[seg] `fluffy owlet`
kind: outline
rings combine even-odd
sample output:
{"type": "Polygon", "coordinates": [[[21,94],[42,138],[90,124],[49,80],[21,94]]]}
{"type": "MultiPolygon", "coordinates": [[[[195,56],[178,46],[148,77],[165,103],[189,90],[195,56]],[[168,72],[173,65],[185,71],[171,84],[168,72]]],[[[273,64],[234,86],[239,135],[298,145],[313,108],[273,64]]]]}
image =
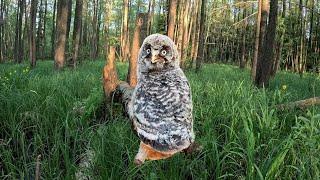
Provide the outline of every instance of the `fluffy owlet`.
{"type": "Polygon", "coordinates": [[[154,160],[167,158],[178,152],[188,148],[194,140],[192,110],[192,101],[189,83],[183,72],[179,66],[179,55],[176,47],[173,41],[167,36],[159,34],[154,34],[147,37],[141,46],[138,58],[138,81],[133,94],[131,102],[129,104],[131,111],[129,114],[133,120],[133,125],[141,141],[139,151],[135,159],[135,164],[142,164],[145,159],[154,160]]]}

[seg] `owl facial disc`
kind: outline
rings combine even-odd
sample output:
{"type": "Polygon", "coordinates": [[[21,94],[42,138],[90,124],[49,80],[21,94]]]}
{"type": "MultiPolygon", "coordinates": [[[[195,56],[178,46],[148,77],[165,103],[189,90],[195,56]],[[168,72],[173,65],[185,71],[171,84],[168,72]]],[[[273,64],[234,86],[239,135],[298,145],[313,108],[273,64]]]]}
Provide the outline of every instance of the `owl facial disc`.
{"type": "Polygon", "coordinates": [[[164,71],[176,68],[180,67],[179,66],[179,59],[178,52],[176,46],[172,40],[168,37],[164,35],[158,34],[155,34],[148,36],[144,41],[140,49],[138,63],[139,68],[139,72],[145,73],[147,72],[164,71]]]}

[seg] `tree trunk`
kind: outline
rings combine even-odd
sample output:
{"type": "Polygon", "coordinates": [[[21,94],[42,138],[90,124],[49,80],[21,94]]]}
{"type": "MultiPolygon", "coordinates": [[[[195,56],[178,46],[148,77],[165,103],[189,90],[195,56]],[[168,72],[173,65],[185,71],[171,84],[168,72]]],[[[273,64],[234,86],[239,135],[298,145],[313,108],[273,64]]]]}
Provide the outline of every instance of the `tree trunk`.
{"type": "MultiPolygon", "coordinates": [[[[148,36],[147,31],[147,23],[143,23],[141,27],[140,34],[140,42],[139,47],[147,36],[148,36]]],[[[148,14],[146,13],[140,13],[139,17],[140,16],[141,19],[142,17],[143,21],[143,22],[147,22],[148,20],[148,14]]]]}
{"type": "MultiPolygon", "coordinates": [[[[246,42],[247,26],[247,22],[246,15],[247,17],[246,6],[243,10],[244,28],[243,26],[242,35],[241,55],[240,66],[241,69],[245,68],[246,62],[246,42]]],[[[246,3],[246,0],[244,0],[244,3],[246,3]]]]}
{"type": "Polygon", "coordinates": [[[82,45],[87,46],[88,42],[88,1],[86,0],[84,0],[83,8],[84,20],[83,22],[82,31],[81,30],[82,34],[80,44],[84,44],[82,45]]]}
{"type": "Polygon", "coordinates": [[[312,47],[313,31],[314,17],[314,10],[315,12],[314,1],[316,0],[311,0],[311,11],[310,22],[309,35],[308,48],[310,51],[311,53],[312,47]]]}
{"type": "Polygon", "coordinates": [[[155,4],[155,0],[150,0],[149,2],[148,15],[147,30],[147,34],[150,35],[152,31],[153,20],[154,10],[155,4]]]}
{"type": "Polygon", "coordinates": [[[252,62],[251,75],[252,80],[254,81],[256,77],[257,62],[258,58],[259,50],[261,42],[260,41],[261,38],[260,37],[262,33],[260,33],[261,26],[260,28],[261,21],[261,17],[262,13],[261,14],[262,8],[262,4],[264,0],[258,0],[259,4],[258,5],[258,9],[256,25],[255,43],[254,54],[252,62]]]}
{"type": "Polygon", "coordinates": [[[51,42],[51,57],[54,58],[55,40],[56,36],[56,16],[57,12],[56,14],[57,4],[57,0],[54,0],[53,10],[52,21],[52,27],[51,42]]]}
{"type": "Polygon", "coordinates": [[[182,42],[181,49],[182,47],[181,54],[181,59],[180,64],[181,62],[181,68],[183,68],[183,70],[186,66],[186,57],[189,44],[188,37],[188,29],[190,20],[189,19],[190,5],[190,1],[186,1],[185,9],[183,15],[184,13],[183,22],[183,27],[180,27],[183,29],[182,38],[182,42]]]}
{"type": "Polygon", "coordinates": [[[104,49],[106,55],[107,55],[109,48],[109,28],[111,16],[112,6],[112,0],[107,0],[105,9],[104,24],[104,46],[105,44],[104,49]]]}
{"type": "MultiPolygon", "coordinates": [[[[280,67],[280,63],[282,51],[283,46],[284,42],[285,33],[285,29],[284,28],[282,32],[280,32],[280,41],[281,42],[277,43],[276,54],[273,67],[271,72],[271,76],[274,77],[279,69],[280,67]]],[[[286,0],[283,0],[282,9],[282,18],[285,19],[286,15],[286,0]]]]}
{"type": "Polygon", "coordinates": [[[15,32],[15,36],[14,51],[14,58],[16,63],[18,63],[18,58],[19,48],[18,50],[19,46],[18,48],[19,44],[18,45],[19,41],[19,9],[20,9],[19,7],[21,6],[20,3],[22,1],[18,0],[18,7],[16,13],[16,17],[15,32]]]}
{"type": "MultiPolygon", "coordinates": [[[[255,85],[259,87],[267,87],[269,84],[270,74],[270,70],[272,63],[274,52],[273,52],[276,33],[277,16],[278,12],[278,0],[271,0],[270,3],[270,7],[269,22],[268,24],[266,33],[264,38],[265,38],[261,51],[258,52],[262,54],[259,54],[259,58],[257,64],[257,72],[255,81],[255,85]]],[[[267,12],[265,10],[264,5],[262,8],[262,23],[267,23],[263,21],[265,21],[268,19],[264,18],[267,12]]],[[[261,24],[260,28],[261,27],[265,26],[261,24]]],[[[265,31],[261,29],[261,32],[265,31]]]]}
{"type": "Polygon", "coordinates": [[[185,6],[187,3],[187,1],[185,0],[181,0],[179,1],[178,16],[178,23],[177,34],[178,32],[177,41],[177,48],[180,55],[180,68],[183,63],[184,63],[183,61],[184,59],[182,50],[183,48],[183,40],[184,22],[184,14],[186,10],[185,6]]]}
{"type": "Polygon", "coordinates": [[[60,10],[58,10],[57,27],[57,43],[55,49],[55,69],[59,70],[63,68],[64,66],[65,61],[65,57],[66,37],[67,26],[68,10],[68,4],[67,0],[59,0],[59,6],[60,10]]]}
{"type": "Polygon", "coordinates": [[[4,43],[3,38],[4,40],[3,35],[3,31],[4,19],[3,15],[4,7],[3,9],[4,4],[4,0],[1,0],[0,3],[0,62],[1,64],[4,60],[3,53],[3,45],[4,43]]]}
{"type": "Polygon", "coordinates": [[[203,60],[204,56],[204,52],[205,34],[205,29],[206,7],[206,0],[202,0],[201,7],[201,11],[200,28],[200,36],[199,40],[198,53],[199,53],[197,57],[196,64],[196,72],[199,72],[201,67],[201,64],[203,60]]]}
{"type": "Polygon", "coordinates": [[[199,34],[198,27],[200,24],[198,16],[199,16],[199,10],[198,12],[199,6],[199,1],[195,1],[194,14],[192,17],[193,25],[192,29],[191,46],[191,52],[190,54],[191,58],[191,62],[190,67],[193,67],[194,63],[196,59],[195,57],[196,57],[195,55],[196,49],[197,35],[199,34]]]}
{"type": "Polygon", "coordinates": [[[174,39],[175,31],[175,24],[176,18],[177,4],[177,0],[170,0],[169,18],[169,20],[167,34],[172,40],[174,39]]]}
{"type": "Polygon", "coordinates": [[[129,39],[128,28],[128,20],[129,4],[129,0],[123,0],[123,23],[121,37],[121,51],[122,61],[126,61],[128,57],[127,51],[128,47],[127,47],[129,43],[128,44],[129,39]]]}
{"type": "Polygon", "coordinates": [[[41,0],[39,1],[40,5],[39,3],[38,21],[37,29],[36,42],[36,57],[37,59],[41,59],[42,58],[40,54],[42,53],[41,46],[42,46],[41,43],[42,29],[42,25],[43,17],[42,19],[43,10],[42,8],[43,4],[43,0],[41,0]]]}
{"type": "Polygon", "coordinates": [[[96,38],[97,40],[96,45],[97,43],[96,48],[96,52],[95,57],[98,58],[99,56],[99,49],[100,33],[100,29],[102,22],[101,17],[102,19],[102,5],[99,5],[99,8],[97,16],[98,16],[97,22],[96,33],[96,38]]]}
{"type": "Polygon", "coordinates": [[[66,38],[66,50],[68,53],[69,48],[68,50],[69,45],[68,47],[69,43],[68,44],[69,40],[69,37],[71,26],[72,10],[72,0],[67,0],[68,2],[67,1],[68,5],[68,14],[67,23],[66,38]]]}
{"type": "Polygon", "coordinates": [[[34,68],[36,65],[36,31],[36,16],[37,4],[37,0],[33,0],[31,1],[30,18],[31,18],[30,21],[29,39],[30,59],[30,64],[31,68],[34,68]]]}
{"type": "Polygon", "coordinates": [[[45,1],[45,9],[43,17],[43,30],[42,43],[43,47],[42,45],[43,52],[42,50],[42,58],[47,58],[44,56],[46,56],[45,52],[46,54],[46,26],[47,20],[46,22],[47,17],[46,19],[47,15],[47,0],[43,0],[45,1]]]}
{"type": "Polygon", "coordinates": [[[17,63],[21,63],[23,58],[23,48],[22,33],[23,35],[22,28],[23,14],[24,10],[25,0],[18,0],[17,16],[16,27],[15,45],[15,62],[17,63]]]}
{"type": "Polygon", "coordinates": [[[94,0],[93,3],[93,14],[94,12],[92,19],[92,30],[91,47],[91,51],[90,56],[92,59],[96,59],[97,57],[97,28],[98,24],[97,26],[98,3],[99,3],[98,0],[94,0]]]}
{"type": "Polygon", "coordinates": [[[198,2],[197,14],[196,21],[197,23],[196,24],[195,31],[196,29],[194,49],[193,58],[193,66],[196,66],[196,62],[198,55],[199,40],[200,38],[200,29],[201,13],[201,3],[203,2],[199,1],[198,2]]]}
{"type": "Polygon", "coordinates": [[[82,21],[82,14],[83,0],[76,0],[76,5],[75,12],[74,23],[73,40],[73,49],[72,60],[71,64],[75,69],[77,61],[79,52],[79,48],[80,36],[82,21]]]}
{"type": "Polygon", "coordinates": [[[129,84],[131,87],[135,87],[137,83],[137,65],[138,55],[140,47],[140,35],[141,27],[143,24],[143,14],[141,13],[137,15],[136,21],[136,25],[134,33],[133,41],[132,42],[131,57],[130,57],[128,73],[127,80],[129,84]]]}

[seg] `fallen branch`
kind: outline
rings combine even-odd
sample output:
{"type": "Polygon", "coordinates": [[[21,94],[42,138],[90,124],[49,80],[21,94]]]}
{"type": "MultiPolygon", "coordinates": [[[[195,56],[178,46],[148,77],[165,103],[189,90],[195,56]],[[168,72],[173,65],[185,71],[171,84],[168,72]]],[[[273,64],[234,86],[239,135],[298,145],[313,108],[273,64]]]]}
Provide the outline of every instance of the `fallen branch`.
{"type": "Polygon", "coordinates": [[[289,109],[300,108],[300,109],[304,109],[310,106],[319,105],[320,105],[320,97],[315,97],[307,99],[306,99],[293,102],[291,102],[283,104],[277,105],[276,108],[282,111],[289,109]]]}

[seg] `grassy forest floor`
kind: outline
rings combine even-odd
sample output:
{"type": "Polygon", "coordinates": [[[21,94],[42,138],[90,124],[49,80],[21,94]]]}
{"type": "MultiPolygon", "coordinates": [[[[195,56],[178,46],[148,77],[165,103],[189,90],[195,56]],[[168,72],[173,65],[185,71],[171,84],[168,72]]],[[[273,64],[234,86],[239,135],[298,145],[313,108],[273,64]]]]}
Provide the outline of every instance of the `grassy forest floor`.
{"type": "MultiPolygon", "coordinates": [[[[265,90],[255,88],[251,83],[248,70],[241,70],[237,67],[227,65],[215,64],[205,65],[201,73],[197,74],[192,71],[186,71],[193,92],[194,116],[196,139],[203,147],[203,151],[189,155],[179,154],[167,160],[146,162],[142,167],[134,167],[133,160],[140,142],[131,129],[130,123],[121,111],[121,105],[113,104],[113,116],[104,118],[102,79],[102,70],[104,60],[92,62],[85,62],[75,70],[67,69],[61,72],[54,72],[52,61],[39,62],[35,70],[29,70],[26,65],[0,64],[0,179],[33,179],[35,175],[36,159],[41,154],[41,176],[45,179],[73,179],[79,170],[79,164],[86,158],[82,156],[88,152],[93,152],[91,166],[82,173],[96,179],[132,179],[136,178],[153,179],[227,179],[233,178],[240,179],[244,178],[251,179],[316,179],[320,177],[320,107],[314,107],[304,110],[295,109],[281,112],[274,108],[274,105],[320,95],[320,77],[306,74],[302,79],[296,74],[280,72],[272,82],[269,89],[265,90]]],[[[119,77],[124,80],[127,70],[127,64],[118,64],[119,77]]]]}

